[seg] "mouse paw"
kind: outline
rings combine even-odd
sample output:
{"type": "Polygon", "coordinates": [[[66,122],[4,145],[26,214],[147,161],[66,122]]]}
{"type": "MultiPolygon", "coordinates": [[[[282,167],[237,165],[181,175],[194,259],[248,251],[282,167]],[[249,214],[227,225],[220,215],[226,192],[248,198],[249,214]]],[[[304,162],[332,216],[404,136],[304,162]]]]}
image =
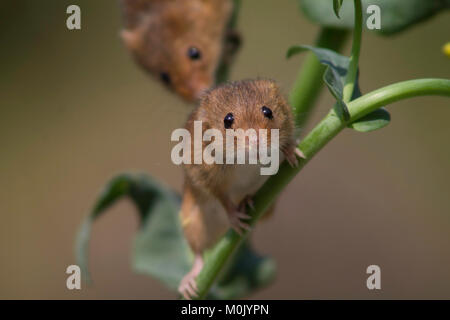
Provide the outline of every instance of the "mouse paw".
{"type": "Polygon", "coordinates": [[[245,212],[246,208],[247,204],[251,210],[255,210],[254,203],[254,202],[251,196],[247,195],[241,202],[238,207],[238,210],[241,212],[245,212]]]}
{"type": "Polygon", "coordinates": [[[286,158],[286,159],[291,166],[292,167],[297,167],[299,162],[298,161],[297,157],[304,159],[306,159],[306,157],[300,149],[296,147],[292,147],[287,150],[284,150],[283,152],[286,158]]]}
{"type": "Polygon", "coordinates": [[[243,220],[247,220],[251,218],[252,217],[240,210],[234,210],[228,214],[229,221],[231,225],[231,226],[239,235],[243,235],[243,230],[251,231],[251,227],[247,222],[241,221],[243,220]]]}
{"type": "Polygon", "coordinates": [[[191,300],[198,297],[198,289],[196,281],[196,278],[202,269],[203,265],[203,259],[200,254],[196,256],[192,268],[183,278],[180,283],[178,288],[178,292],[187,300],[191,300]]]}
{"type": "Polygon", "coordinates": [[[189,273],[183,277],[178,288],[178,292],[187,300],[191,300],[194,298],[198,297],[196,280],[195,279],[195,275],[189,273]]]}
{"type": "Polygon", "coordinates": [[[296,154],[294,150],[291,150],[287,152],[284,152],[285,157],[287,162],[288,162],[291,167],[297,167],[298,165],[298,160],[296,154]]]}

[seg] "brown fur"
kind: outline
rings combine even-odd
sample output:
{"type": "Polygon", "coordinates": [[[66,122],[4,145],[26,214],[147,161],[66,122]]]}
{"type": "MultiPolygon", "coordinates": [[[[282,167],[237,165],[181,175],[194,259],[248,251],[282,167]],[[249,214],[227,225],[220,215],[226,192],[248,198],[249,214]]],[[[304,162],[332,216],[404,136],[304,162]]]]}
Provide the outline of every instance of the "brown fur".
{"type": "Polygon", "coordinates": [[[228,22],[232,12],[232,0],[121,0],[126,29],[122,32],[122,36],[128,49],[132,52],[137,62],[150,73],[159,78],[161,73],[167,73],[171,80],[169,87],[188,101],[195,101],[203,91],[211,87],[214,83],[216,70],[222,57],[228,22]],[[194,47],[200,50],[201,58],[197,60],[191,60],[187,54],[189,47],[194,47]]]}
{"type": "MultiPolygon", "coordinates": [[[[193,137],[193,126],[195,120],[201,120],[203,124],[203,132],[210,128],[219,129],[225,138],[224,117],[231,112],[234,116],[233,129],[280,129],[279,134],[280,149],[284,153],[288,153],[295,149],[294,128],[293,116],[290,108],[275,82],[268,80],[249,80],[226,84],[210,91],[203,97],[199,107],[191,115],[186,126],[193,137]],[[273,119],[265,118],[261,110],[262,106],[270,108],[273,113],[273,119]]],[[[198,164],[184,165],[185,177],[184,195],[181,211],[181,217],[186,237],[192,248],[196,252],[201,252],[214,244],[221,235],[230,227],[226,224],[218,225],[213,221],[219,213],[217,206],[226,211],[235,209],[240,202],[247,196],[253,196],[250,192],[245,191],[233,199],[231,197],[232,192],[231,187],[240,176],[236,173],[237,167],[243,165],[219,164],[198,164]],[[216,202],[211,203],[214,198],[216,202]]],[[[210,142],[204,142],[204,147],[210,142]]],[[[270,144],[270,134],[268,140],[270,144]]],[[[255,176],[256,181],[259,176],[255,176]]]]}

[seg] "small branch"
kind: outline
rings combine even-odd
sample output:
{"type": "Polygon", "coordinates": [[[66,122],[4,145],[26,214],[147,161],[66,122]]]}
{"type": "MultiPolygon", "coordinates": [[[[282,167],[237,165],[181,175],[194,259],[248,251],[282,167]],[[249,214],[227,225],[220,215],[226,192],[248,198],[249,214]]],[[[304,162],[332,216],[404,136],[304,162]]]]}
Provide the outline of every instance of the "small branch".
{"type": "MultiPolygon", "coordinates": [[[[291,105],[294,111],[296,125],[302,129],[309,118],[312,109],[323,87],[323,82],[322,77],[326,67],[322,65],[313,53],[308,53],[291,91],[289,99],[291,105]]],[[[315,44],[316,47],[327,48],[336,51],[340,51],[344,44],[348,36],[349,32],[343,29],[329,28],[325,27],[321,29],[315,44]]]]}
{"type": "Polygon", "coordinates": [[[362,11],[361,0],[355,0],[354,2],[355,10],[354,27],[352,47],[348,70],[343,91],[343,101],[346,103],[350,101],[352,97],[357,79],[358,67],[360,53],[362,34],[362,11]]]}
{"type": "MultiPolygon", "coordinates": [[[[382,106],[401,100],[417,96],[433,95],[450,96],[450,80],[442,79],[417,79],[398,83],[376,90],[348,103],[347,107],[350,113],[350,119],[347,123],[338,117],[334,109],[306,136],[299,146],[307,158],[300,160],[298,167],[292,168],[285,162],[281,165],[278,173],[270,178],[260,189],[254,198],[255,211],[249,212],[252,216],[251,225],[253,226],[285,187],[322,148],[350,123],[373,111],[382,106]]],[[[203,269],[197,278],[197,284],[200,299],[204,298],[227,260],[248,232],[242,237],[230,230],[219,242],[206,257],[206,261],[203,269]]]]}
{"type": "MultiPolygon", "coordinates": [[[[230,69],[230,61],[226,61],[229,59],[222,59],[219,64],[216,71],[216,84],[219,84],[228,81],[230,69]]],[[[237,24],[237,22],[239,14],[242,4],[242,0],[233,0],[233,12],[227,27],[228,30],[234,30],[237,24]]]]}

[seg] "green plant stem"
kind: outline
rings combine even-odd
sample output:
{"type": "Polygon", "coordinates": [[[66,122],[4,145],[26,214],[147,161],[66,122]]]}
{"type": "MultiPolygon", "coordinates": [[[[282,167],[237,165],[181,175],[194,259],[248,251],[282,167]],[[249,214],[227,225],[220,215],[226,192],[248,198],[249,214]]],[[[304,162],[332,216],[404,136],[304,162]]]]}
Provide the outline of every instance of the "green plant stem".
{"type": "MultiPolygon", "coordinates": [[[[216,84],[219,84],[228,81],[229,77],[230,67],[230,61],[226,61],[229,59],[222,59],[222,61],[220,62],[216,72],[216,84]]],[[[236,27],[239,14],[242,4],[242,0],[233,0],[233,4],[234,6],[232,15],[228,24],[228,30],[232,30],[236,27]]]]}
{"type": "Polygon", "coordinates": [[[355,0],[354,2],[355,10],[354,27],[352,47],[348,71],[346,76],[345,83],[343,90],[343,101],[346,103],[350,101],[352,97],[357,79],[359,57],[360,53],[362,34],[362,9],[361,0],[355,0]]]}
{"type": "MultiPolygon", "coordinates": [[[[307,120],[308,120],[312,109],[323,87],[323,82],[322,78],[326,67],[320,63],[314,54],[310,52],[307,55],[291,91],[289,99],[290,103],[293,108],[297,127],[303,128],[307,120]]],[[[323,27],[320,31],[315,43],[316,48],[317,47],[327,48],[336,51],[340,51],[345,43],[349,33],[347,30],[334,28],[323,27]]]]}
{"type": "MultiPolygon", "coordinates": [[[[299,166],[293,169],[285,162],[281,165],[278,173],[268,179],[253,198],[255,210],[250,212],[252,216],[250,223],[253,226],[284,188],[321,149],[350,123],[375,110],[381,106],[385,106],[394,102],[416,96],[435,95],[450,96],[450,80],[442,79],[420,79],[406,81],[390,85],[367,94],[348,103],[348,109],[351,117],[348,122],[337,116],[336,110],[332,109],[328,114],[303,140],[299,146],[307,158],[299,160],[299,166]]],[[[219,242],[206,257],[205,264],[197,279],[199,298],[204,298],[214,281],[234,250],[248,233],[241,236],[230,230],[219,242]]]]}

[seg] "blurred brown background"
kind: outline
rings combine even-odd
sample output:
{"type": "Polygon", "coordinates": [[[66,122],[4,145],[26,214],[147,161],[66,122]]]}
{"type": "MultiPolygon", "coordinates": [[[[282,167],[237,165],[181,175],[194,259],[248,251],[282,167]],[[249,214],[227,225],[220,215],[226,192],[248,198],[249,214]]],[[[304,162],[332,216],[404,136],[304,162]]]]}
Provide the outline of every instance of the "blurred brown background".
{"type": "MultiPolygon", "coordinates": [[[[176,297],[155,280],[132,272],[130,266],[130,248],[138,217],[129,201],[122,201],[96,223],[91,244],[91,269],[95,284],[70,292],[65,285],[67,266],[74,263],[73,246],[75,233],[83,216],[87,213],[105,182],[116,173],[135,170],[147,172],[179,190],[182,179],[181,170],[170,162],[170,132],[183,124],[191,108],[150,79],[133,63],[118,37],[121,23],[116,1],[2,1],[0,5],[0,147],[0,298],[64,298],[136,298],[155,299],[176,297]],[[78,3],[82,10],[82,31],[66,30],[66,6],[78,3]]],[[[279,269],[275,283],[251,297],[268,299],[339,298],[450,298],[450,125],[450,104],[447,98],[427,97],[400,102],[391,107],[392,123],[383,130],[366,134],[347,130],[326,147],[302,172],[282,195],[276,216],[255,228],[254,242],[259,251],[275,257],[279,269]],[[380,265],[382,273],[382,290],[370,292],[366,287],[366,267],[371,264],[380,265]]],[[[232,72],[233,79],[261,76],[276,78],[288,93],[303,57],[284,60],[286,50],[291,44],[312,43],[318,29],[301,15],[294,0],[245,0],[239,23],[245,42],[232,72]]],[[[423,77],[450,77],[450,61],[441,54],[441,46],[449,40],[450,14],[445,13],[397,37],[383,38],[365,32],[361,62],[361,85],[364,92],[401,80],[423,77]]],[[[332,104],[331,95],[325,91],[305,133],[325,114],[332,104]]]]}

